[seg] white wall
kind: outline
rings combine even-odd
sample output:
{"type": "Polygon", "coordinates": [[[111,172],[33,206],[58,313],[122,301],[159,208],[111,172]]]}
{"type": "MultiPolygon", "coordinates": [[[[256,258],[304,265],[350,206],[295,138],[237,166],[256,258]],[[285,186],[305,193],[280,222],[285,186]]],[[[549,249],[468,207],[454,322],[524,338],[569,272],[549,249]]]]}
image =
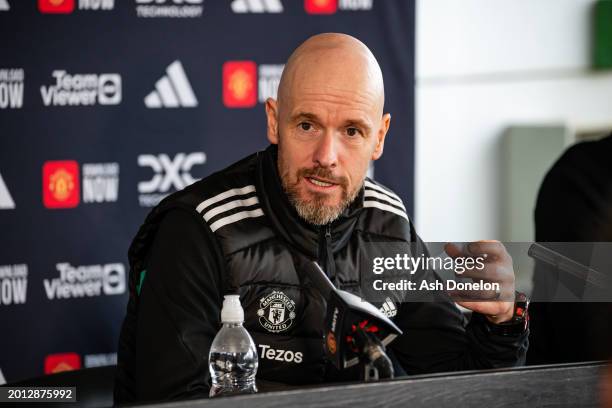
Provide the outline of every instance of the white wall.
{"type": "Polygon", "coordinates": [[[612,72],[594,73],[589,70],[590,34],[590,17],[594,0],[417,0],[416,175],[416,228],[425,241],[463,241],[481,239],[501,239],[501,210],[499,182],[501,136],[506,126],[525,124],[561,124],[573,128],[612,127],[612,72]]]}

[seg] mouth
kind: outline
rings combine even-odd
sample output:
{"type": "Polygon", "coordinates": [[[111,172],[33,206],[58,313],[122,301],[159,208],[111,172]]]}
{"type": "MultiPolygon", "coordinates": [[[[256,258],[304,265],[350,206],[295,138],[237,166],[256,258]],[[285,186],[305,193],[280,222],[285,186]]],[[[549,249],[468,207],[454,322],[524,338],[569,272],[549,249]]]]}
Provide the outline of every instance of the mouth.
{"type": "Polygon", "coordinates": [[[338,184],[327,180],[316,177],[305,177],[305,180],[310,184],[308,185],[314,186],[318,189],[325,189],[325,190],[334,188],[334,187],[338,186],[338,184]]]}

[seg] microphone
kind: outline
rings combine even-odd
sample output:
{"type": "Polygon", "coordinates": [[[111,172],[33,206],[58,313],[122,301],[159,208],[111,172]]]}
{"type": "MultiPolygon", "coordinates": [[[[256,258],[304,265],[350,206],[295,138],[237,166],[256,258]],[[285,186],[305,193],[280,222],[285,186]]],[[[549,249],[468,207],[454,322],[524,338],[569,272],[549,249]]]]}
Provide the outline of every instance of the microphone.
{"type": "Polygon", "coordinates": [[[542,262],[562,272],[567,273],[584,281],[598,288],[608,288],[610,278],[600,272],[573,260],[545,246],[538,243],[533,243],[528,250],[528,255],[534,259],[542,262]]]}
{"type": "Polygon", "coordinates": [[[385,347],[393,341],[402,332],[396,324],[370,303],[348,292],[336,288],[319,265],[315,262],[305,262],[306,266],[309,270],[308,275],[313,285],[327,302],[326,318],[324,322],[325,331],[324,344],[326,355],[337,369],[345,369],[361,363],[364,367],[363,378],[366,382],[386,378],[393,378],[394,372],[392,363],[386,352],[385,347]]]}

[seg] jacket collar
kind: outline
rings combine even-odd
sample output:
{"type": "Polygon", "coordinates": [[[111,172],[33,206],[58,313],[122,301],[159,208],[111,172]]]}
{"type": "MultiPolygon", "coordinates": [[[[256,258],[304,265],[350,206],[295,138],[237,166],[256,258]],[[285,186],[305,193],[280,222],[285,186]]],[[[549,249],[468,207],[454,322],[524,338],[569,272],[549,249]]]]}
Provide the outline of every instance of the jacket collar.
{"type": "Polygon", "coordinates": [[[258,153],[257,178],[257,187],[261,204],[277,233],[307,256],[314,258],[318,257],[319,240],[324,236],[325,230],[329,228],[332,236],[332,249],[334,253],[344,247],[350,238],[360,213],[363,208],[364,190],[363,185],[356,198],[337,220],[326,226],[315,226],[302,219],[290,202],[282,186],[277,167],[277,145],[270,145],[267,149],[258,153]]]}

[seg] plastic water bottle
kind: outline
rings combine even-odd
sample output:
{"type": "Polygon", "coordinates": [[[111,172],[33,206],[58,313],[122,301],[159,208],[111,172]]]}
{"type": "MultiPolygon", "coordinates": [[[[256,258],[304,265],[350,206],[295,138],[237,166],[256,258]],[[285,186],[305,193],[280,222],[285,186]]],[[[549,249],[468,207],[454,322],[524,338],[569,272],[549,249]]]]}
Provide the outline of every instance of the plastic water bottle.
{"type": "Polygon", "coordinates": [[[222,327],[214,339],[209,352],[209,370],[211,375],[212,383],[209,396],[213,397],[221,395],[248,394],[257,392],[255,378],[258,366],[258,356],[254,341],[243,326],[244,314],[238,295],[225,295],[221,315],[222,327]]]}

